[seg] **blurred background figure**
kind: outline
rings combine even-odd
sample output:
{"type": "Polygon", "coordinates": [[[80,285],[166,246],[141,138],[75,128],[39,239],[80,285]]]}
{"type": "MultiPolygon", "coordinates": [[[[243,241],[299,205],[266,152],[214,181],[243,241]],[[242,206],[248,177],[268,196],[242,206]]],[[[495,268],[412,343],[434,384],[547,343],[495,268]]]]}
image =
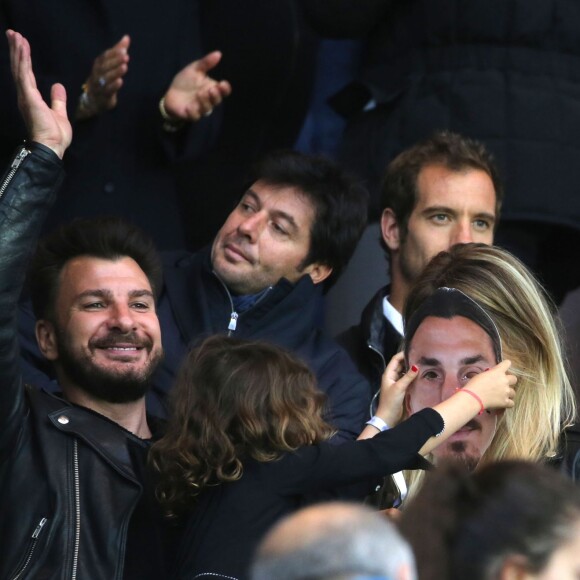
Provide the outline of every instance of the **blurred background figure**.
{"type": "MultiPolygon", "coordinates": [[[[221,58],[217,52],[200,61],[202,49],[200,1],[171,0],[161,8],[157,3],[131,0],[124,2],[62,0],[56,5],[37,0],[5,0],[0,5],[0,28],[13,28],[27,37],[34,51],[34,67],[40,92],[46,97],[53,82],[63,82],[68,94],[68,116],[73,120],[75,139],[64,160],[67,178],[45,226],[46,231],[77,216],[120,215],[146,229],[161,249],[181,248],[184,243],[183,213],[177,202],[173,162],[182,157],[194,158],[210,146],[218,133],[220,109],[206,118],[229,92],[229,83],[217,83],[208,74],[221,58]]],[[[6,159],[25,136],[24,128],[16,111],[16,96],[10,80],[7,44],[0,51],[0,157],[6,159]]]]}
{"type": "Polygon", "coordinates": [[[475,474],[469,474],[457,464],[441,468],[429,475],[429,482],[404,512],[400,522],[402,531],[413,547],[420,580],[557,580],[572,580],[578,577],[580,566],[580,490],[560,474],[542,465],[514,461],[489,464],[475,474]]]}
{"type": "Polygon", "coordinates": [[[251,580],[361,580],[365,579],[386,580],[414,580],[416,576],[414,560],[410,547],[397,531],[394,525],[384,516],[363,506],[353,504],[334,502],[305,508],[281,521],[266,536],[257,550],[251,573],[251,580]]]}

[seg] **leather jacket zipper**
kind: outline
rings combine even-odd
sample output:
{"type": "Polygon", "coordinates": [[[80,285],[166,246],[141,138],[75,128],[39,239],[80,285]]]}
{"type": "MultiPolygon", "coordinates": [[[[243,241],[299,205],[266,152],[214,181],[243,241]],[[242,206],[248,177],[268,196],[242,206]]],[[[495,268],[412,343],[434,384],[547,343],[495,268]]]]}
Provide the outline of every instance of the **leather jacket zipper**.
{"type": "Polygon", "coordinates": [[[198,578],[213,576],[217,577],[221,579],[232,580],[238,580],[238,578],[233,577],[229,576],[225,576],[221,574],[217,573],[209,572],[204,572],[206,573],[197,574],[194,576],[192,580],[196,580],[198,578]]]}
{"type": "Polygon", "coordinates": [[[22,148],[17,155],[13,161],[10,169],[6,177],[3,182],[0,186],[0,199],[3,197],[4,193],[17,171],[22,162],[31,152],[27,148],[22,148]]]}
{"type": "Polygon", "coordinates": [[[29,546],[25,556],[24,561],[22,565],[15,575],[11,576],[11,580],[18,580],[22,577],[31,561],[34,552],[38,541],[38,538],[44,526],[48,520],[43,517],[39,522],[31,536],[29,546]]]}
{"type": "Polygon", "coordinates": [[[73,466],[74,488],[75,512],[75,535],[72,570],[71,575],[71,580],[76,580],[77,575],[80,541],[80,530],[81,526],[80,517],[80,484],[79,469],[78,446],[78,440],[74,438],[73,449],[73,466]]]}

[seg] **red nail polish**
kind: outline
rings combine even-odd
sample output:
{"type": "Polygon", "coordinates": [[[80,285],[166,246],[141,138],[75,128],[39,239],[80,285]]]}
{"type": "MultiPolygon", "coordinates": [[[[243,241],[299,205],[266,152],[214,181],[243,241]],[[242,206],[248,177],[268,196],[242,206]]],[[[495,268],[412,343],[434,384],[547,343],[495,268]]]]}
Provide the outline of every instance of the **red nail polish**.
{"type": "Polygon", "coordinates": [[[411,368],[412,372],[417,372],[419,370],[418,366],[414,365],[413,364],[411,368]]]}

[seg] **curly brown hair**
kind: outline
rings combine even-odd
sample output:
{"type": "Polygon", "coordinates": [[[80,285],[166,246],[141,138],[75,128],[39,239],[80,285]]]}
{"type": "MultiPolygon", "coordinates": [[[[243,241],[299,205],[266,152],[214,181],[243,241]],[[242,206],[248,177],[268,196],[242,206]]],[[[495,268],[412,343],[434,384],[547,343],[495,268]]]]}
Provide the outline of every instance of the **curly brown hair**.
{"type": "Polygon", "coordinates": [[[171,395],[171,412],[166,435],[152,446],[148,459],[157,477],[156,494],[167,515],[173,517],[193,507],[200,492],[207,486],[240,479],[243,473],[243,462],[247,457],[263,462],[273,461],[283,453],[328,439],[335,432],[322,418],[326,397],[317,389],[315,376],[306,365],[279,347],[260,341],[244,341],[220,335],[210,337],[188,354],[171,395]]]}

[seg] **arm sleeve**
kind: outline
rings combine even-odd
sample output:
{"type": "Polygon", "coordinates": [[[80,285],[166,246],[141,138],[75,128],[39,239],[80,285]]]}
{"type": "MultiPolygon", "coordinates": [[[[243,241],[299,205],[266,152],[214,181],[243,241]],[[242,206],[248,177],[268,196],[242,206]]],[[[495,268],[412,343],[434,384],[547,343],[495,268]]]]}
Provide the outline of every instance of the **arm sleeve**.
{"type": "Polygon", "coordinates": [[[61,162],[51,150],[39,144],[29,144],[20,148],[16,157],[0,181],[0,427],[0,446],[10,440],[21,421],[18,420],[24,408],[24,394],[18,359],[17,306],[30,256],[35,248],[41,225],[62,181],[63,175],[61,162]]]}
{"type": "Polygon", "coordinates": [[[444,426],[442,417],[430,407],[418,412],[392,429],[377,434],[374,438],[349,442],[336,446],[325,444],[304,447],[283,457],[269,466],[278,488],[285,495],[310,493],[352,484],[372,478],[385,476],[406,469],[414,469],[422,466],[421,457],[418,452],[429,438],[441,432],[444,426]]]}

